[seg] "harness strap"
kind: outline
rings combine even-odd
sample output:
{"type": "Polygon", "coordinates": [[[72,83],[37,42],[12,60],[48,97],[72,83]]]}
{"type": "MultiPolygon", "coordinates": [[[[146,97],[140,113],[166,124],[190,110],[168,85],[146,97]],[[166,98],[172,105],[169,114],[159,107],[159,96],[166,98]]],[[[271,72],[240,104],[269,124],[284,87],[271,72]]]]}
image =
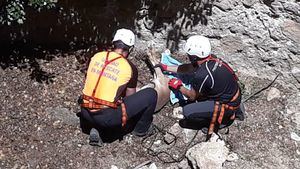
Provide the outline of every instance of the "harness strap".
{"type": "Polygon", "coordinates": [[[214,132],[215,126],[215,122],[216,122],[219,109],[220,103],[217,101],[214,106],[213,116],[211,121],[209,127],[206,139],[207,142],[211,137],[212,133],[214,132]]]}
{"type": "Polygon", "coordinates": [[[83,104],[82,102],[81,107],[92,109],[101,109],[109,107],[104,105],[98,104],[84,103],[83,104]]]}
{"type": "Polygon", "coordinates": [[[89,96],[88,96],[84,94],[82,95],[83,97],[83,99],[88,101],[88,103],[84,103],[82,104],[86,105],[90,104],[91,106],[86,107],[89,108],[94,108],[93,106],[101,105],[105,105],[113,108],[117,108],[117,104],[113,102],[111,102],[104,100],[89,96]]]}
{"type": "Polygon", "coordinates": [[[122,57],[122,56],[117,57],[111,60],[108,60],[109,54],[111,52],[107,52],[107,53],[106,57],[105,62],[99,75],[98,78],[97,82],[93,90],[92,97],[94,97],[96,92],[96,90],[100,81],[101,78],[104,72],[104,70],[107,66],[109,64],[118,59],[122,57]]]}
{"type": "Polygon", "coordinates": [[[122,57],[123,56],[120,56],[110,60],[108,60],[110,51],[109,53],[108,51],[105,60],[105,62],[99,75],[95,86],[92,93],[92,96],[88,96],[84,94],[83,95],[83,99],[87,101],[88,101],[88,105],[86,104],[81,105],[84,106],[88,108],[94,108],[100,107],[102,106],[97,106],[101,104],[114,108],[118,107],[117,106],[117,104],[115,103],[100,99],[96,98],[95,96],[97,88],[99,84],[101,78],[104,72],[104,70],[107,66],[109,64],[118,59],[122,57]]]}
{"type": "Polygon", "coordinates": [[[122,122],[122,127],[124,127],[125,126],[127,122],[128,116],[126,109],[126,106],[124,102],[122,102],[121,104],[122,116],[122,120],[121,118],[122,122]]]}
{"type": "Polygon", "coordinates": [[[95,86],[92,93],[92,96],[88,96],[84,94],[83,95],[83,99],[89,102],[87,103],[82,103],[81,106],[87,108],[94,109],[98,109],[100,110],[104,108],[107,108],[107,106],[113,108],[117,108],[117,105],[121,104],[122,116],[122,126],[123,128],[126,124],[128,117],[125,104],[124,104],[122,100],[118,100],[115,104],[115,102],[111,102],[101,99],[95,97],[96,91],[99,84],[101,78],[104,72],[104,70],[107,66],[107,65],[120,58],[122,58],[122,56],[120,56],[110,60],[108,60],[109,56],[109,52],[107,52],[106,59],[98,78],[95,86]]]}
{"type": "Polygon", "coordinates": [[[239,96],[240,94],[240,90],[239,87],[237,91],[230,101],[231,102],[235,101],[239,96]]]}
{"type": "Polygon", "coordinates": [[[223,104],[221,105],[221,109],[218,119],[218,124],[221,124],[225,113],[225,104],[223,104]]]}
{"type": "MultiPolygon", "coordinates": [[[[126,109],[126,107],[125,103],[121,100],[118,101],[117,104],[115,103],[108,102],[104,100],[100,100],[103,101],[105,101],[101,103],[97,102],[89,101],[89,103],[82,103],[81,106],[86,108],[95,109],[99,109],[95,111],[95,112],[105,108],[111,107],[109,108],[117,108],[117,105],[121,105],[122,116],[121,121],[122,119],[122,127],[124,127],[126,125],[128,117],[126,109]],[[110,104],[111,106],[108,105],[110,104]]],[[[88,97],[89,96],[83,95],[83,96],[86,101],[86,97],[88,97]]],[[[99,100],[101,99],[97,99],[99,100]]]]}
{"type": "MultiPolygon", "coordinates": [[[[235,110],[239,108],[239,104],[238,106],[230,106],[227,104],[220,104],[219,100],[218,102],[217,100],[214,106],[213,116],[210,123],[208,131],[206,138],[206,142],[207,141],[211,138],[211,136],[214,131],[219,129],[215,127],[219,110],[220,109],[220,111],[218,119],[218,124],[220,125],[222,122],[225,112],[225,110],[229,109],[230,110],[235,110]],[[220,105],[221,106],[221,110],[220,107],[220,105]]],[[[235,101],[238,97],[240,93],[239,88],[238,90],[231,100],[229,101],[231,102],[235,101]]],[[[234,120],[235,118],[235,114],[233,114],[230,118],[230,120],[234,120]]]]}
{"type": "Polygon", "coordinates": [[[212,59],[212,55],[209,55],[208,57],[203,60],[198,61],[196,62],[200,65],[209,60],[212,59]]]}
{"type": "Polygon", "coordinates": [[[226,63],[224,62],[220,59],[212,57],[212,55],[209,55],[208,57],[203,60],[196,62],[201,65],[202,64],[208,61],[214,61],[224,66],[225,66],[226,69],[233,75],[235,80],[238,81],[238,79],[232,68],[226,63]]]}

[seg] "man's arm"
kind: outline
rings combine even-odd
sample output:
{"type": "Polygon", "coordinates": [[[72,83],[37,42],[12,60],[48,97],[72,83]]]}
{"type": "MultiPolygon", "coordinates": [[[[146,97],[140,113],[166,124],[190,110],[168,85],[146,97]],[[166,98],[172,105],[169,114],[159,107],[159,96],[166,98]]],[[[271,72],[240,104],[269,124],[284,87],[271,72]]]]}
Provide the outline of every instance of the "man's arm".
{"type": "Polygon", "coordinates": [[[126,91],[126,96],[129,96],[135,93],[136,93],[136,88],[127,88],[126,91]]]}
{"type": "Polygon", "coordinates": [[[182,94],[188,98],[188,100],[192,101],[196,100],[199,96],[200,95],[198,91],[194,90],[193,88],[189,89],[188,89],[183,86],[183,82],[179,79],[173,78],[170,80],[169,80],[168,84],[171,89],[177,90],[181,92],[182,94]]]}
{"type": "Polygon", "coordinates": [[[178,67],[179,66],[167,66],[165,70],[166,71],[174,73],[177,73],[178,67]]]}
{"type": "Polygon", "coordinates": [[[182,94],[188,98],[188,100],[193,101],[195,101],[200,95],[201,94],[193,89],[194,88],[188,89],[183,86],[182,85],[179,89],[179,90],[182,94]]]}
{"type": "Polygon", "coordinates": [[[162,71],[165,71],[169,72],[176,73],[184,74],[193,72],[197,69],[197,65],[191,64],[183,64],[178,66],[174,65],[170,66],[160,63],[158,66],[160,67],[162,71]]]}
{"type": "Polygon", "coordinates": [[[128,61],[128,62],[130,65],[132,69],[132,75],[127,85],[126,91],[125,92],[125,96],[129,96],[135,93],[136,93],[137,89],[138,74],[138,70],[134,64],[129,60],[128,61]]]}

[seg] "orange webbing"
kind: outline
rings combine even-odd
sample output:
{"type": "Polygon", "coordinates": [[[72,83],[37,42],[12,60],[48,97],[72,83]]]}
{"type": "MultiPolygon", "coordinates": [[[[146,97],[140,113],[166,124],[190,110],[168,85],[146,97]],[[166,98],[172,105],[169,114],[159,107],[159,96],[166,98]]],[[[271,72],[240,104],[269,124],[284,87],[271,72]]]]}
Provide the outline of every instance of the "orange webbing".
{"type": "Polygon", "coordinates": [[[126,125],[128,117],[126,109],[126,105],[122,102],[121,104],[122,114],[122,127],[124,127],[126,125]]]}
{"type": "MultiPolygon", "coordinates": [[[[94,89],[93,90],[92,96],[88,96],[83,94],[83,99],[89,102],[81,104],[82,107],[93,109],[102,109],[107,107],[105,106],[108,106],[112,108],[117,108],[117,103],[111,102],[104,100],[96,98],[95,97],[96,90],[99,84],[101,77],[103,74],[104,70],[107,66],[109,64],[118,59],[122,57],[122,56],[117,57],[111,60],[108,60],[109,54],[109,52],[107,52],[106,59],[103,67],[100,73],[98,78],[94,89]]],[[[128,116],[127,117],[126,107],[122,100],[120,100],[119,99],[118,104],[120,103],[121,104],[122,116],[122,127],[126,125],[127,120],[128,116]]]]}
{"type": "MultiPolygon", "coordinates": [[[[238,106],[230,106],[227,104],[222,104],[222,106],[220,114],[218,119],[218,123],[221,124],[223,119],[224,115],[226,109],[233,110],[237,110],[235,109],[239,108],[239,104],[238,106]]],[[[231,102],[235,101],[239,96],[239,88],[238,90],[230,101],[231,102]]],[[[232,115],[230,119],[233,119],[234,118],[234,114],[233,117],[232,115]]]]}
{"type": "MultiPolygon", "coordinates": [[[[211,120],[207,135],[206,140],[207,141],[209,140],[211,136],[214,131],[215,127],[215,125],[217,118],[220,104],[217,100],[214,106],[213,116],[211,120]]],[[[221,104],[221,108],[220,113],[218,119],[218,124],[221,124],[224,116],[225,112],[226,109],[233,110],[235,110],[239,108],[239,104],[238,106],[230,106],[227,104],[221,104]]],[[[235,101],[238,97],[240,93],[239,88],[238,90],[231,100],[229,101],[231,102],[235,101]]],[[[232,120],[236,119],[235,118],[235,114],[234,114],[229,118],[232,120]]]]}
{"type": "Polygon", "coordinates": [[[231,100],[229,101],[231,102],[235,101],[239,96],[240,92],[239,87],[237,91],[231,100]]]}
{"type": "Polygon", "coordinates": [[[212,55],[209,55],[208,57],[203,60],[197,62],[199,65],[205,63],[206,61],[210,61],[211,60],[217,62],[222,65],[226,67],[226,69],[230,71],[231,73],[232,74],[233,74],[235,80],[236,80],[237,82],[238,78],[231,67],[226,63],[217,58],[212,57],[212,55]]]}
{"type": "MultiPolygon", "coordinates": [[[[108,108],[106,107],[108,106],[112,108],[117,108],[117,104],[115,103],[113,103],[98,99],[97,100],[96,98],[97,102],[93,102],[93,100],[89,100],[89,103],[82,103],[81,106],[87,108],[94,109],[98,109],[100,110],[104,108],[108,108]],[[101,103],[98,102],[103,102],[101,103]],[[112,106],[109,106],[110,105],[112,106]]],[[[119,104],[121,105],[122,116],[121,121],[122,119],[122,127],[124,127],[126,125],[128,117],[126,109],[126,107],[125,102],[124,104],[122,100],[119,100],[118,103],[119,104]]],[[[92,98],[91,97],[84,95],[83,96],[84,100],[88,100],[88,98],[92,98]]]]}
{"type": "Polygon", "coordinates": [[[207,135],[206,141],[209,140],[213,132],[215,127],[215,123],[217,119],[218,112],[220,103],[217,101],[214,106],[214,110],[212,120],[211,120],[207,135]]]}
{"type": "Polygon", "coordinates": [[[81,106],[82,107],[92,109],[100,109],[107,108],[107,106],[99,104],[95,104],[94,102],[94,104],[88,103],[84,103],[80,104],[81,106]]]}
{"type": "Polygon", "coordinates": [[[95,95],[97,88],[99,84],[101,78],[104,72],[104,70],[107,66],[109,64],[118,59],[122,57],[122,56],[117,57],[111,60],[108,60],[109,56],[109,52],[108,51],[106,57],[105,61],[104,66],[103,66],[98,78],[95,86],[92,93],[92,96],[88,96],[83,94],[83,99],[89,102],[87,103],[82,104],[83,107],[92,108],[99,108],[103,107],[100,105],[104,105],[114,108],[118,107],[117,106],[117,104],[115,103],[100,99],[96,98],[95,95]]]}
{"type": "MultiPolygon", "coordinates": [[[[81,106],[86,108],[95,109],[100,109],[107,108],[107,106],[111,107],[112,108],[117,108],[117,104],[115,103],[110,102],[103,100],[95,98],[93,99],[95,100],[88,99],[93,97],[84,95],[83,94],[83,99],[89,101],[89,103],[82,103],[81,106]]],[[[126,109],[126,106],[121,99],[120,101],[119,99],[118,104],[121,104],[122,116],[122,127],[124,127],[126,125],[128,117],[126,109]]]]}
{"type": "Polygon", "coordinates": [[[208,60],[212,60],[216,62],[217,62],[226,67],[227,71],[228,69],[234,77],[235,80],[238,81],[238,79],[232,68],[226,63],[222,61],[219,60],[221,59],[212,58],[208,60]]]}
{"type": "Polygon", "coordinates": [[[109,56],[109,52],[107,52],[107,53],[104,65],[100,73],[97,81],[95,86],[93,90],[92,96],[94,99],[95,94],[101,78],[104,72],[104,70],[107,66],[109,64],[118,59],[122,57],[122,56],[117,57],[111,60],[108,60],[109,56]]]}
{"type": "Polygon", "coordinates": [[[207,61],[212,59],[212,55],[209,55],[208,57],[203,60],[198,61],[196,62],[200,65],[207,61]]]}
{"type": "MultiPolygon", "coordinates": [[[[110,106],[108,107],[116,108],[117,106],[117,104],[113,102],[111,102],[104,100],[89,96],[83,94],[83,99],[89,102],[90,103],[85,103],[88,104],[103,105],[110,106]]],[[[91,108],[93,107],[89,107],[87,108],[91,108]]]]}
{"type": "Polygon", "coordinates": [[[218,123],[221,124],[222,121],[224,116],[225,110],[225,104],[223,104],[222,103],[221,108],[220,114],[218,119],[218,123]]]}

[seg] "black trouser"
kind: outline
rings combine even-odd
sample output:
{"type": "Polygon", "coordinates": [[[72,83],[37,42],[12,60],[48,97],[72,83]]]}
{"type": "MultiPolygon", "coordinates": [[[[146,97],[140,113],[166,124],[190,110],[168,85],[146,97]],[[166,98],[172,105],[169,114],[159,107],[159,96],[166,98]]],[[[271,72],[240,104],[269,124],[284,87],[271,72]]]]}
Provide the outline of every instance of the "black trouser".
{"type": "MultiPolygon", "coordinates": [[[[208,128],[213,115],[213,114],[215,102],[210,100],[208,101],[198,102],[189,104],[183,107],[183,115],[186,118],[180,121],[180,126],[186,128],[196,129],[200,129],[204,127],[208,128]]],[[[232,124],[234,120],[230,119],[232,115],[238,111],[240,111],[239,109],[232,111],[234,110],[227,110],[229,109],[225,110],[224,116],[222,122],[219,127],[220,128],[226,127],[232,124]]]]}
{"type": "MultiPolygon", "coordinates": [[[[155,90],[151,88],[147,88],[142,90],[141,90],[134,94],[130,96],[124,98],[123,100],[125,104],[128,117],[128,121],[126,125],[130,125],[132,121],[134,124],[134,131],[138,133],[145,133],[149,128],[153,120],[153,114],[155,109],[157,98],[157,94],[155,90]]],[[[117,109],[109,108],[103,109],[97,112],[90,112],[87,108],[82,108],[81,113],[80,119],[81,125],[83,132],[88,133],[91,127],[101,130],[121,128],[122,120],[122,113],[121,106],[118,106],[117,109]]]]}

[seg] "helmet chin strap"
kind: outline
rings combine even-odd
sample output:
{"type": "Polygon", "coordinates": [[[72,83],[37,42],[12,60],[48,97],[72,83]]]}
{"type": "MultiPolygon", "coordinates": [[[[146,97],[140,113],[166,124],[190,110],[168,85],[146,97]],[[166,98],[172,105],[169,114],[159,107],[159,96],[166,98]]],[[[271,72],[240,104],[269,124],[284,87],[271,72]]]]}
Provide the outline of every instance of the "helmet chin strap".
{"type": "Polygon", "coordinates": [[[132,46],[127,50],[125,50],[120,48],[114,49],[114,53],[115,52],[127,58],[129,54],[133,51],[134,46],[132,46]],[[126,56],[124,56],[125,54],[126,52],[126,56]]]}
{"type": "Polygon", "coordinates": [[[131,46],[128,51],[128,56],[133,50],[134,46],[131,46]]]}
{"type": "Polygon", "coordinates": [[[200,58],[194,55],[188,55],[188,57],[191,63],[194,63],[198,61],[199,59],[200,61],[200,58]]]}
{"type": "Polygon", "coordinates": [[[129,51],[125,50],[123,52],[127,53],[127,56],[124,57],[128,58],[128,57],[131,53],[133,50],[134,46],[132,46],[127,50],[129,51]]]}

